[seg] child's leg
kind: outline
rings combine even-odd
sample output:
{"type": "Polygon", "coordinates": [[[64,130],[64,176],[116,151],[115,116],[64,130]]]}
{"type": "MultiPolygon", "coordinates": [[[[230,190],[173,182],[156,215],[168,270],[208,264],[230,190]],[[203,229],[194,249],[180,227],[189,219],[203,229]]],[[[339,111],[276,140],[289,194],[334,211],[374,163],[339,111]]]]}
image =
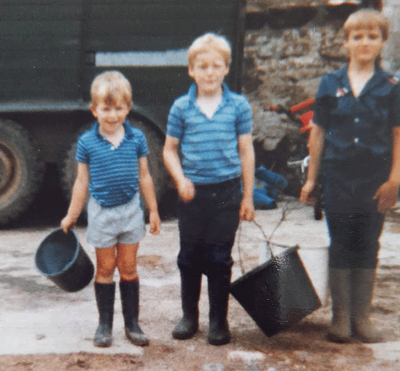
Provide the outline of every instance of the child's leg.
{"type": "Polygon", "coordinates": [[[198,305],[201,291],[202,267],[204,244],[204,221],[207,217],[204,213],[204,201],[202,198],[202,191],[197,190],[195,197],[190,203],[186,204],[181,201],[178,205],[178,210],[180,241],[180,249],[177,261],[178,266],[180,270],[181,286],[181,304],[183,315],[173,330],[172,335],[175,339],[184,340],[192,338],[197,332],[198,328],[199,312],[198,305]]]}
{"type": "Polygon", "coordinates": [[[114,274],[117,263],[116,256],[116,245],[108,248],[96,248],[96,271],[95,282],[99,283],[108,284],[113,283],[114,278],[114,274]]]}
{"type": "Polygon", "coordinates": [[[380,342],[381,338],[379,333],[372,324],[370,320],[370,313],[376,274],[376,268],[378,261],[377,257],[379,249],[379,240],[383,226],[384,219],[384,215],[379,213],[371,213],[373,214],[362,215],[357,219],[358,249],[362,254],[362,258],[357,259],[352,269],[351,285],[352,295],[352,307],[351,318],[353,335],[363,342],[368,343],[380,342]]]}
{"type": "Polygon", "coordinates": [[[214,208],[208,216],[208,220],[204,258],[208,278],[209,310],[209,331],[208,340],[211,345],[221,345],[229,343],[231,338],[227,319],[229,294],[230,290],[231,270],[233,263],[231,253],[234,242],[236,232],[239,222],[239,214],[240,204],[242,197],[240,185],[240,181],[237,182],[233,181],[214,191],[211,196],[215,197],[214,208]]]}
{"type": "Polygon", "coordinates": [[[95,293],[99,314],[99,324],[95,334],[94,343],[95,346],[104,347],[110,346],[112,342],[112,332],[114,308],[115,288],[115,284],[113,281],[113,277],[116,264],[115,255],[115,246],[103,249],[96,248],[96,264],[97,266],[95,282],[95,293]]]}
{"type": "Polygon", "coordinates": [[[376,213],[368,214],[342,214],[326,212],[326,214],[331,240],[331,245],[329,251],[330,287],[332,302],[332,324],[329,335],[330,340],[342,342],[347,341],[352,334],[364,342],[374,342],[379,341],[379,336],[369,320],[369,315],[374,286],[379,245],[379,239],[383,226],[384,218],[383,214],[376,213]]]}
{"type": "Polygon", "coordinates": [[[139,280],[137,272],[137,252],[139,247],[139,243],[134,244],[117,244],[117,264],[121,279],[120,282],[120,288],[122,308],[125,326],[125,333],[128,339],[135,345],[144,346],[149,344],[149,339],[145,336],[138,323],[139,311],[139,280]]]}
{"type": "Polygon", "coordinates": [[[349,222],[348,215],[344,214],[331,213],[326,211],[326,219],[328,226],[331,241],[329,249],[329,287],[331,299],[332,313],[331,325],[327,337],[331,341],[340,343],[349,342],[351,339],[351,327],[350,323],[351,309],[351,272],[348,254],[345,247],[348,246],[351,233],[352,233],[349,222]]]}
{"type": "Polygon", "coordinates": [[[139,246],[139,242],[135,244],[117,244],[117,256],[116,261],[119,273],[120,273],[120,281],[127,282],[138,281],[137,264],[137,254],[139,246]]]}

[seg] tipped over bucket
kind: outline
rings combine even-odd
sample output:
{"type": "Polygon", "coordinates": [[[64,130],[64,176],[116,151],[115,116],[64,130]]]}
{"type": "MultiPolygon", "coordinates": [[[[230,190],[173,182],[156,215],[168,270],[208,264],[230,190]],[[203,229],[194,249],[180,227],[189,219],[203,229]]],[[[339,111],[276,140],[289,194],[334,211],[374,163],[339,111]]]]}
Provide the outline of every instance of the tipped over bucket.
{"type": "Polygon", "coordinates": [[[298,254],[298,246],[286,249],[282,254],[274,255],[270,260],[248,272],[231,284],[231,293],[247,312],[265,334],[269,337],[293,325],[317,309],[321,307],[321,303],[318,297],[301,260],[298,254]]]}
{"type": "Polygon", "coordinates": [[[75,292],[80,290],[89,284],[93,277],[94,273],[94,266],[90,259],[80,244],[74,231],[70,230],[65,234],[61,229],[57,229],[45,238],[37,250],[35,256],[35,264],[40,273],[47,277],[62,289],[69,292],[75,292]]]}

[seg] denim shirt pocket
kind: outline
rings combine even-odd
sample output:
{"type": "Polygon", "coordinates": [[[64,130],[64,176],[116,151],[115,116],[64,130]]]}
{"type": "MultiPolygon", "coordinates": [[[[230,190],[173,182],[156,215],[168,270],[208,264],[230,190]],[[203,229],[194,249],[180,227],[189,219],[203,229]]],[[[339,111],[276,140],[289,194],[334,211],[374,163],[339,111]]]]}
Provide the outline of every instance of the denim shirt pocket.
{"type": "Polygon", "coordinates": [[[390,98],[390,94],[393,88],[393,84],[388,83],[381,87],[374,89],[369,92],[363,97],[365,105],[369,108],[371,115],[375,118],[377,122],[387,122],[390,118],[390,112],[393,104],[390,98]]]}

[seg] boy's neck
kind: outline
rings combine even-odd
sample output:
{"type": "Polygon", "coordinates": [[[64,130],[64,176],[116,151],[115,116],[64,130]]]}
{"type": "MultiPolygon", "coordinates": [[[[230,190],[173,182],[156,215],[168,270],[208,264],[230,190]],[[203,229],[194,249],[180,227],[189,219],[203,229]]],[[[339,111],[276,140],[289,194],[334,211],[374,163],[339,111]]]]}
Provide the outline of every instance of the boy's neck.
{"type": "Polygon", "coordinates": [[[122,126],[120,126],[117,131],[111,132],[107,132],[103,130],[102,131],[100,127],[99,130],[100,134],[109,142],[115,146],[113,147],[118,147],[125,135],[125,128],[122,126]]]}
{"type": "Polygon", "coordinates": [[[212,94],[201,94],[199,91],[196,98],[196,102],[202,112],[210,119],[213,117],[219,106],[222,100],[223,95],[223,91],[222,86],[220,89],[212,94]]]}
{"type": "Polygon", "coordinates": [[[212,91],[211,92],[203,91],[198,88],[197,87],[197,92],[196,99],[201,99],[208,100],[219,99],[221,98],[223,94],[223,90],[222,85],[218,90],[212,91]]]}
{"type": "Polygon", "coordinates": [[[365,64],[350,62],[348,68],[348,76],[351,88],[353,95],[357,98],[362,92],[367,83],[372,77],[375,71],[375,62],[369,63],[365,63],[365,64]]]}
{"type": "Polygon", "coordinates": [[[365,63],[359,63],[352,61],[349,62],[348,68],[348,72],[362,75],[363,74],[370,74],[375,72],[375,60],[373,60],[373,61],[365,63]]]}

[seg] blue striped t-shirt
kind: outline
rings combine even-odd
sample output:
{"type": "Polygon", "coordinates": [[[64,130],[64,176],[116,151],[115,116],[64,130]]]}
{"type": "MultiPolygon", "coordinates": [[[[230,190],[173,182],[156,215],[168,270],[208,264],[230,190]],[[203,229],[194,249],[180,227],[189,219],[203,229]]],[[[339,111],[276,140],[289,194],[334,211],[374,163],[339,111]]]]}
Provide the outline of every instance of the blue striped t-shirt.
{"type": "Polygon", "coordinates": [[[215,184],[241,176],[241,164],[238,151],[238,136],[250,133],[252,129],[252,112],[248,100],[242,95],[230,91],[226,84],[223,85],[223,97],[220,105],[211,119],[203,114],[196,103],[196,85],[192,84],[187,94],[177,99],[171,108],[168,119],[167,130],[167,135],[179,139],[183,156],[182,167],[184,174],[195,184],[215,184]]]}
{"type": "Polygon", "coordinates": [[[81,135],[78,140],[76,158],[77,161],[89,165],[90,181],[89,189],[92,196],[104,207],[112,207],[121,205],[130,201],[139,189],[139,173],[138,158],[145,156],[149,153],[145,137],[142,131],[136,128],[131,127],[127,122],[124,123],[125,135],[119,146],[116,148],[99,133],[99,124],[96,122],[91,129],[81,135]]]}

